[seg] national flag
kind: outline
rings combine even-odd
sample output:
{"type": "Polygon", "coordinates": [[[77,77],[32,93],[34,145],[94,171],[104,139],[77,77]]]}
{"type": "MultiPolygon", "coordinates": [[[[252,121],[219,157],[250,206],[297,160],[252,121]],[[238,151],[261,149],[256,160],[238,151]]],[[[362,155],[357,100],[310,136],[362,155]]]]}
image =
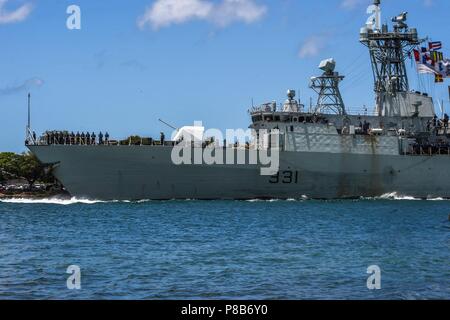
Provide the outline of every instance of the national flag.
{"type": "Polygon", "coordinates": [[[435,74],[435,75],[439,74],[435,69],[428,65],[424,64],[419,64],[417,65],[418,73],[421,74],[435,74]]]}
{"type": "Polygon", "coordinates": [[[429,42],[429,50],[431,51],[438,50],[442,49],[442,43],[441,41],[438,41],[434,42],[429,42]]]}

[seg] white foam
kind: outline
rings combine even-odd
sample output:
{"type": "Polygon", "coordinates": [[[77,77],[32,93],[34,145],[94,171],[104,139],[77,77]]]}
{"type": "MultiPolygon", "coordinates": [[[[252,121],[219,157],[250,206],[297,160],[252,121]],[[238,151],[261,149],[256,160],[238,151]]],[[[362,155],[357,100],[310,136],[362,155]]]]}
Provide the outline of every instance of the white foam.
{"type": "Polygon", "coordinates": [[[440,197],[430,198],[432,197],[427,197],[426,199],[418,198],[411,196],[398,194],[397,192],[394,192],[390,193],[386,193],[379,197],[369,198],[363,198],[361,199],[372,200],[401,200],[406,201],[404,200],[411,201],[421,201],[425,200],[430,201],[449,201],[449,199],[447,199],[440,197]]]}
{"type": "Polygon", "coordinates": [[[105,201],[94,200],[84,199],[80,199],[73,197],[69,199],[54,198],[34,199],[25,198],[5,199],[0,200],[0,202],[6,203],[23,204],[49,204],[62,205],[85,204],[89,204],[104,203],[105,201]]]}
{"type": "Polygon", "coordinates": [[[150,202],[153,200],[146,199],[142,199],[144,200],[139,200],[135,202],[137,203],[143,203],[150,202]]]}
{"type": "MultiPolygon", "coordinates": [[[[25,204],[45,204],[62,205],[87,204],[89,205],[101,203],[143,203],[152,202],[152,200],[144,199],[135,201],[125,200],[121,201],[117,200],[107,201],[84,199],[74,197],[65,199],[54,197],[56,198],[48,198],[38,199],[24,198],[0,199],[0,203],[25,204]]],[[[401,195],[396,192],[383,194],[382,196],[377,197],[359,198],[362,200],[387,200],[418,201],[425,200],[405,195],[401,195]]],[[[293,202],[297,201],[301,202],[310,199],[306,196],[303,196],[298,199],[292,198],[283,200],[279,199],[253,199],[245,200],[248,202],[275,202],[282,201],[293,202]]],[[[446,199],[441,197],[432,198],[428,197],[426,201],[450,201],[450,199],[446,199]]],[[[186,199],[185,201],[195,201],[195,199],[186,199]]]]}
{"type": "Polygon", "coordinates": [[[448,201],[448,199],[445,199],[441,197],[436,197],[438,198],[427,198],[428,201],[448,201]]]}
{"type": "Polygon", "coordinates": [[[278,198],[270,199],[254,199],[244,200],[247,202],[278,202],[280,201],[293,202],[305,200],[308,199],[303,197],[300,199],[291,198],[285,199],[276,199],[278,198]]]}
{"type": "Polygon", "coordinates": [[[421,199],[410,196],[405,195],[401,195],[396,192],[391,192],[393,193],[388,193],[381,195],[383,196],[378,197],[378,199],[387,200],[385,199],[392,200],[423,200],[421,199]]]}

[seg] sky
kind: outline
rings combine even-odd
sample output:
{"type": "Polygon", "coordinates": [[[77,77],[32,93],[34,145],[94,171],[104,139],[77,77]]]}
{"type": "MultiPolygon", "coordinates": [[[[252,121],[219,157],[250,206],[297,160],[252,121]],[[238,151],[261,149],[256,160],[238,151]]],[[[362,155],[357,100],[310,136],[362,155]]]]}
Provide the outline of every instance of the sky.
{"type": "MultiPolygon", "coordinates": [[[[333,57],[337,62],[337,71],[346,76],[340,88],[347,108],[356,109],[374,105],[373,82],[367,49],[358,42],[359,31],[367,19],[366,9],[371,0],[142,0],[125,1],[113,0],[0,0],[0,151],[25,152],[24,141],[27,113],[27,92],[32,94],[32,128],[38,133],[48,130],[109,132],[112,138],[123,138],[133,134],[157,138],[162,130],[169,136],[172,130],[159,122],[159,117],[178,128],[201,120],[207,128],[247,128],[250,122],[247,110],[254,104],[285,100],[287,89],[296,89],[303,103],[308,105],[311,98],[315,101],[316,95],[308,86],[310,77],[321,73],[317,66],[321,60],[333,57]],[[67,28],[67,20],[73,22],[72,11],[66,12],[71,4],[80,7],[80,29],[67,28]]],[[[382,5],[383,23],[405,10],[409,12],[409,25],[418,28],[420,36],[444,42],[444,53],[450,55],[450,38],[448,25],[450,6],[449,0],[383,0],[382,5]]],[[[438,100],[445,99],[446,110],[450,109],[447,90],[448,82],[437,86],[421,87],[412,64],[408,61],[412,89],[429,90],[438,100]]]]}

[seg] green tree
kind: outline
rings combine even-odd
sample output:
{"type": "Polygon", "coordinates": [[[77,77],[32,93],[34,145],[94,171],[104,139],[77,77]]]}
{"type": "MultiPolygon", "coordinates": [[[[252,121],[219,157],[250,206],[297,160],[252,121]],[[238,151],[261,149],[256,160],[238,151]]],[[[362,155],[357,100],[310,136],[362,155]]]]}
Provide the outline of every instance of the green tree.
{"type": "Polygon", "coordinates": [[[40,163],[38,159],[31,153],[18,154],[12,153],[0,153],[0,171],[4,180],[15,178],[22,178],[27,180],[30,190],[37,181],[48,182],[55,182],[50,168],[40,163]]]}
{"type": "Polygon", "coordinates": [[[1,186],[7,181],[5,173],[0,169],[0,186],[1,186]]]}
{"type": "Polygon", "coordinates": [[[18,165],[19,176],[27,180],[29,186],[30,191],[37,180],[38,181],[42,180],[46,175],[45,170],[45,166],[39,162],[35,155],[30,153],[22,154],[19,160],[18,165]]]}
{"type": "Polygon", "coordinates": [[[21,156],[17,154],[8,152],[4,152],[6,153],[0,153],[0,171],[2,171],[2,173],[5,179],[7,179],[16,178],[20,176],[18,168],[19,168],[19,163],[21,159],[21,156]]]}

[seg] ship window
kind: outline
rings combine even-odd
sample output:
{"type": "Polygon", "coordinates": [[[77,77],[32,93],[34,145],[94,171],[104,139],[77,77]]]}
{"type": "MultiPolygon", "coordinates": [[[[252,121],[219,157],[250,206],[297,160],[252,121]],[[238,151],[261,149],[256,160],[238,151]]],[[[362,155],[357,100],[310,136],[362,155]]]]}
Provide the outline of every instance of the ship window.
{"type": "Polygon", "coordinates": [[[294,126],[290,126],[290,131],[293,132],[294,130],[294,126]]]}
{"type": "Polygon", "coordinates": [[[298,118],[296,117],[294,117],[293,120],[294,122],[298,122],[298,118]]]}
{"type": "Polygon", "coordinates": [[[275,115],[274,120],[279,122],[280,120],[280,116],[276,116],[275,115]]]}

